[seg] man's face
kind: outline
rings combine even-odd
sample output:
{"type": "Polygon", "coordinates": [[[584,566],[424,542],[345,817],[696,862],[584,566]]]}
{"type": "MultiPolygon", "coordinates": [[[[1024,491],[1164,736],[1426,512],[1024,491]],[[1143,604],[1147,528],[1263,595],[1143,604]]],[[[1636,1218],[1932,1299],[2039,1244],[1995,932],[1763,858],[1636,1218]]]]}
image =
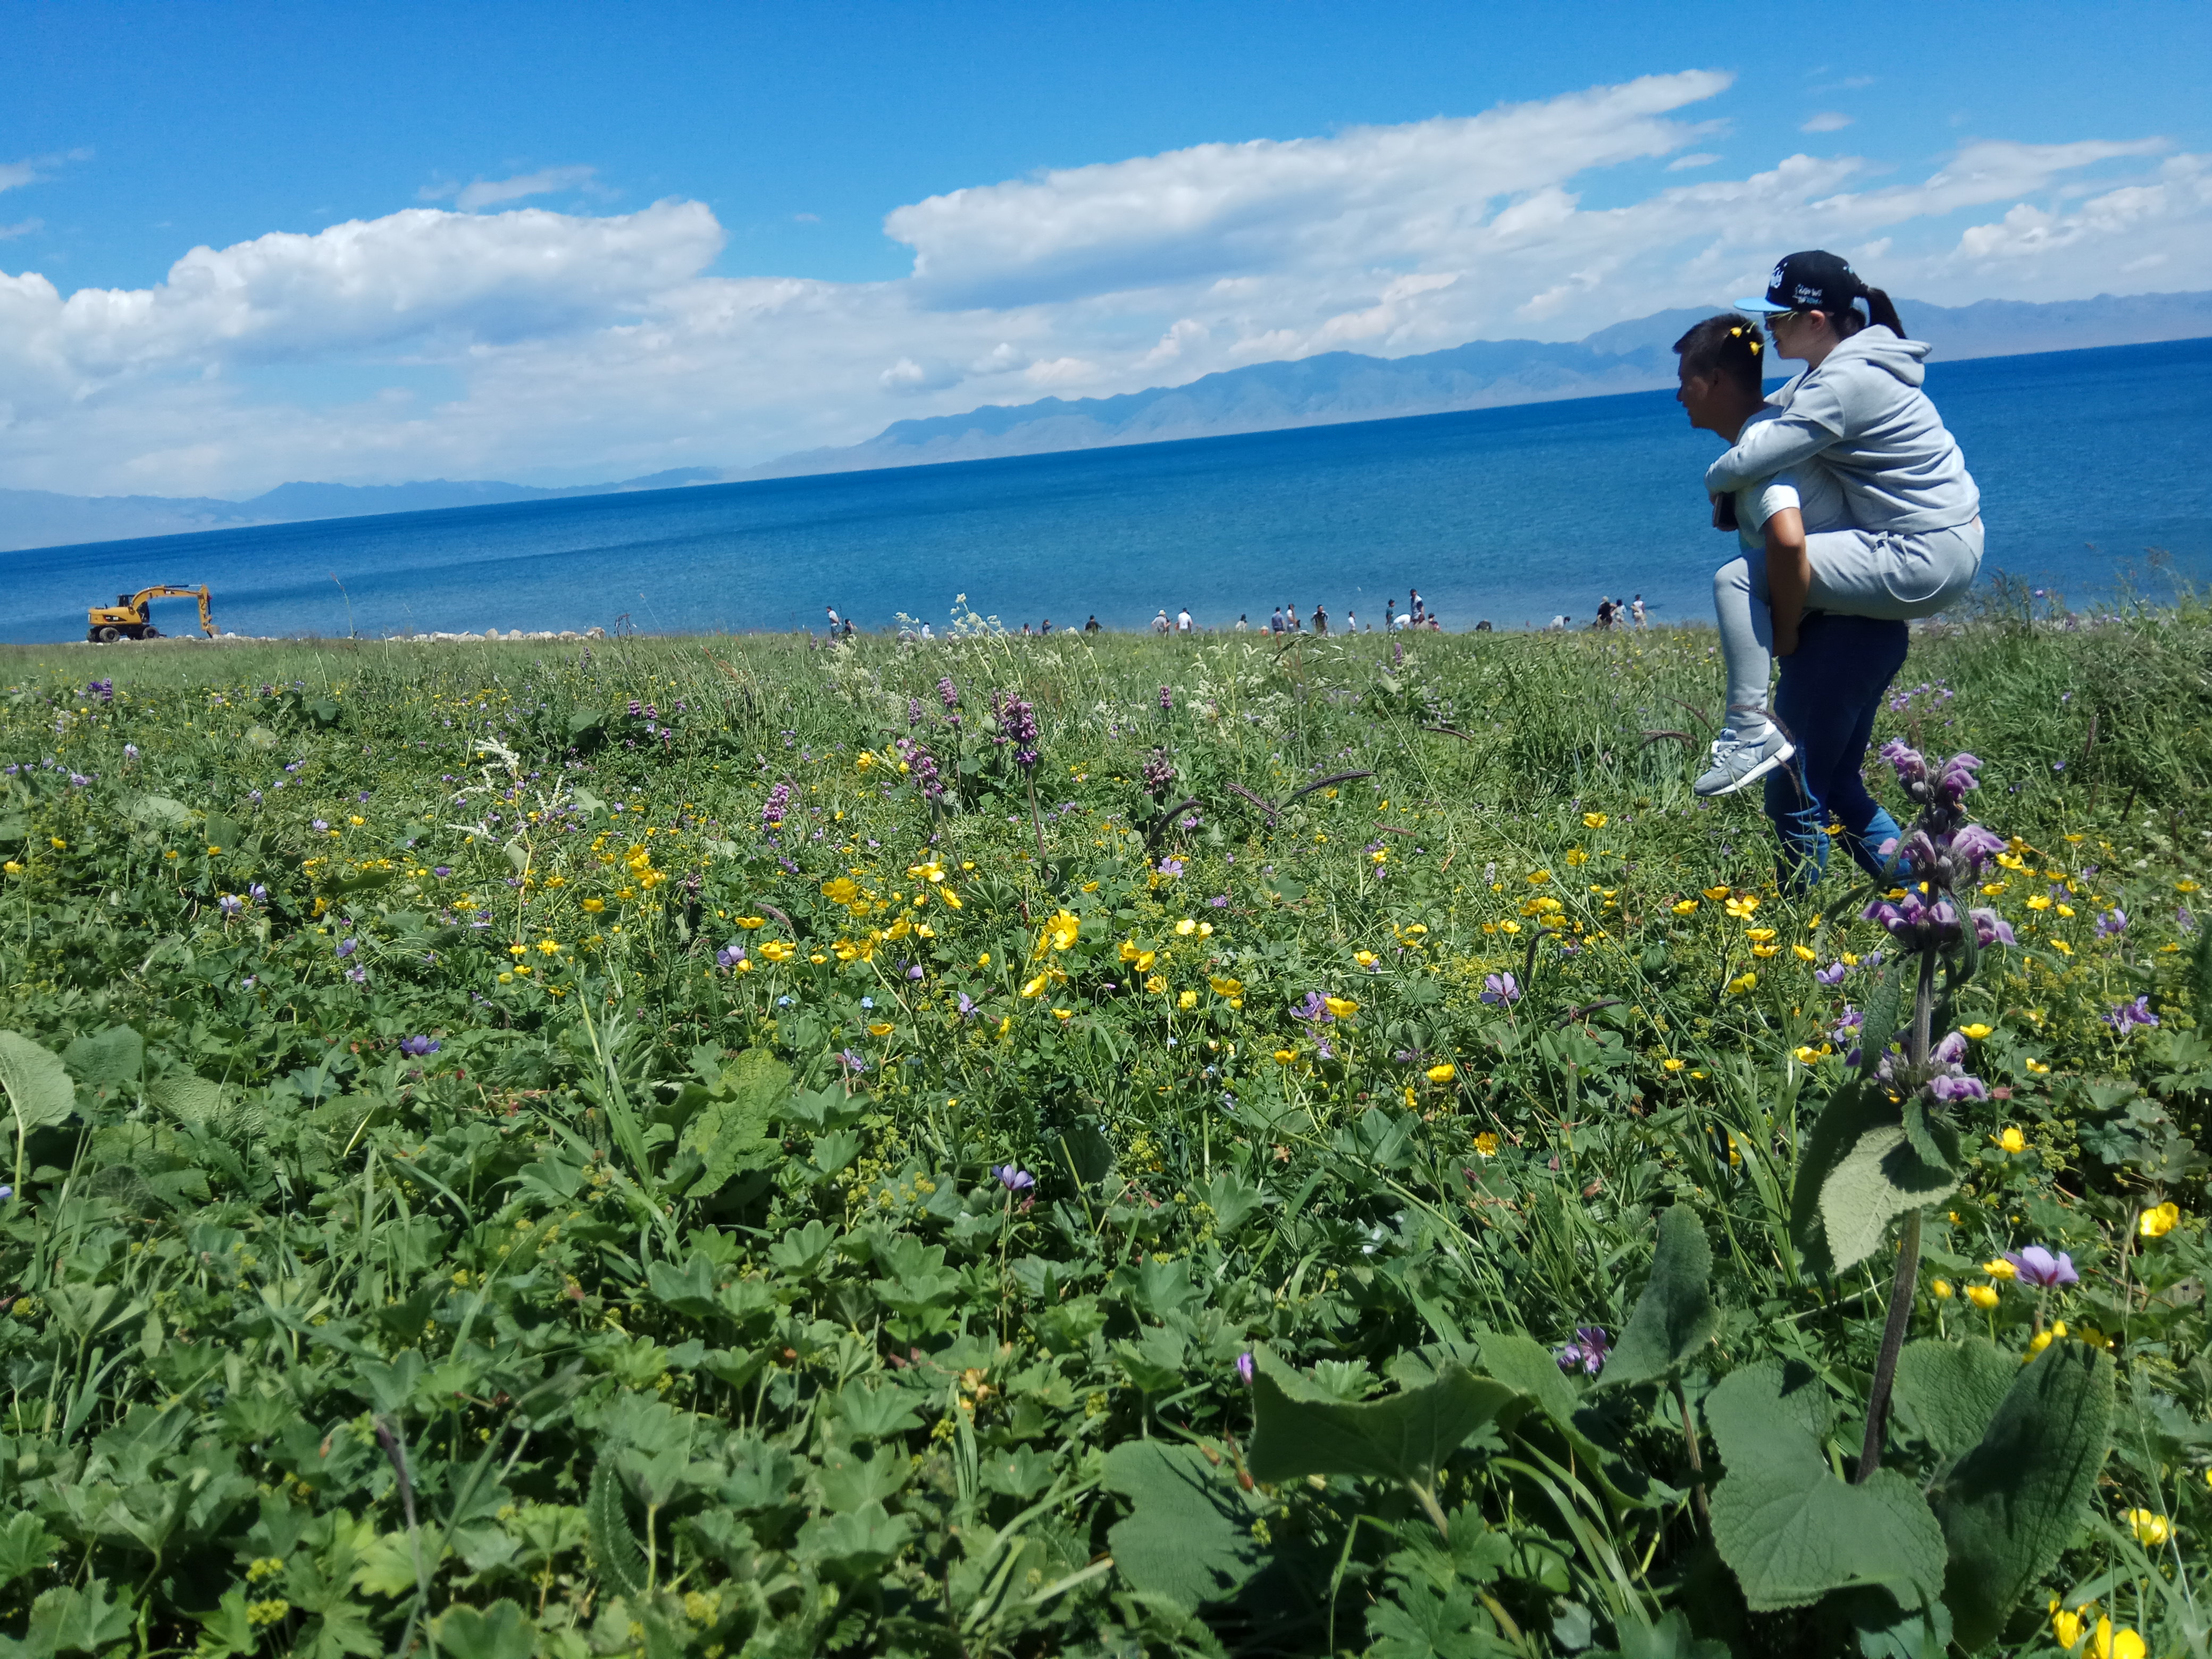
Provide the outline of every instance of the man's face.
{"type": "Polygon", "coordinates": [[[1677,402],[1686,410],[1693,429],[1717,430],[1722,378],[1692,374],[1685,366],[1678,369],[1677,402]]]}

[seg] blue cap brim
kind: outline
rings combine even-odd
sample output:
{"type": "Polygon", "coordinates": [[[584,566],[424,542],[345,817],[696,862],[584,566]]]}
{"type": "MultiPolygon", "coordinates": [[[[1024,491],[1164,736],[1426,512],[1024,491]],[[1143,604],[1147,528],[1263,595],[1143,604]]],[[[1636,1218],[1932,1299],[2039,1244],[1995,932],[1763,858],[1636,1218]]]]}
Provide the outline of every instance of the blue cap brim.
{"type": "Polygon", "coordinates": [[[1791,307],[1770,302],[1762,297],[1739,299],[1733,302],[1736,309],[1754,313],[1772,314],[1787,313],[1791,307]]]}

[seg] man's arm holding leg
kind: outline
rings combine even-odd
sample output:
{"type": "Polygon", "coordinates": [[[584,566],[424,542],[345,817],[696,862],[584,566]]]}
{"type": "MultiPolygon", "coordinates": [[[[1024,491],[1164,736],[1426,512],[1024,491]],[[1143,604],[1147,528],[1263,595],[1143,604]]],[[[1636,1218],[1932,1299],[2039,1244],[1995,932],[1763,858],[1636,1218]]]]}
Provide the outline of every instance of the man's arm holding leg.
{"type": "Polygon", "coordinates": [[[1802,515],[1796,507],[1784,507],[1770,515],[1764,527],[1767,586],[1772,621],[1772,654],[1778,659],[1789,657],[1797,650],[1799,628],[1809,590],[1811,572],[1802,515]]]}

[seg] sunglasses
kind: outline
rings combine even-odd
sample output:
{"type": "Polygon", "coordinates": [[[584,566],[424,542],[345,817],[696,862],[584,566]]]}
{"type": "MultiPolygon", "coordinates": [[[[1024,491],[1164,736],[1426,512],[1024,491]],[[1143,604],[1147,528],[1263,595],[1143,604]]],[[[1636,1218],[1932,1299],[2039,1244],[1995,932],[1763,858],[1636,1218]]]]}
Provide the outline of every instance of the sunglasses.
{"type": "Polygon", "coordinates": [[[1807,313],[1796,310],[1769,313],[1766,319],[1766,325],[1770,333],[1778,335],[1780,329],[1785,321],[1794,321],[1803,318],[1807,313]]]}

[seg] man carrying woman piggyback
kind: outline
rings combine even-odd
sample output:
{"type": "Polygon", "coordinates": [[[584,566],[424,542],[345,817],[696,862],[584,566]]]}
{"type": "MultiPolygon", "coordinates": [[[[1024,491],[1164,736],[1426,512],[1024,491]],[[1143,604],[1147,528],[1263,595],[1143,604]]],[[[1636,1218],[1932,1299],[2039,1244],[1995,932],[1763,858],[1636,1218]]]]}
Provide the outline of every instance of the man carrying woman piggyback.
{"type": "Polygon", "coordinates": [[[1716,432],[1732,446],[1705,475],[1717,526],[1737,529],[1741,550],[1715,574],[1715,604],[1729,692],[1729,718],[1695,793],[1719,796],[1765,779],[1766,809],[1782,841],[1784,884],[1810,885],[1824,869],[1832,817],[1854,860],[1872,874],[1884,874],[1881,848],[1899,833],[1859,777],[1881,697],[1906,655],[1906,620],[1934,615],[1965,595],[1978,571],[1984,546],[1978,491],[1954,440],[1922,389],[1928,345],[1909,340],[1890,297],[1864,283],[1839,256],[1816,251],[1791,254],[1776,267],[1765,295],[1697,325],[1677,342],[1680,401],[1696,428],[1716,432]],[[1762,398],[1763,315],[1776,356],[1804,361],[1805,371],[1762,398]],[[1770,708],[1768,684],[1778,658],[1782,677],[1770,708]]]}

